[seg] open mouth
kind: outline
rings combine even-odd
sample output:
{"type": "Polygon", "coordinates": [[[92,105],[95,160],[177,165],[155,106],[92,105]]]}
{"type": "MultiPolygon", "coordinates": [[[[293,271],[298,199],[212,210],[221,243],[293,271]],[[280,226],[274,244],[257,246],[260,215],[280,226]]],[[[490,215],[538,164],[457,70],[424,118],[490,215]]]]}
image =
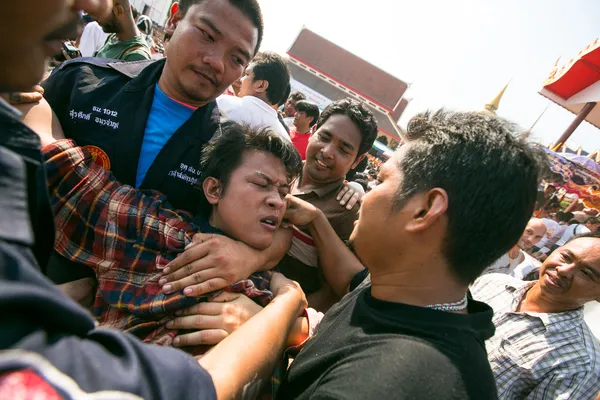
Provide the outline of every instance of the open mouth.
{"type": "Polygon", "coordinates": [[[265,228],[269,230],[276,230],[280,223],[279,218],[273,216],[269,216],[261,219],[260,220],[261,225],[265,228]]]}
{"type": "Polygon", "coordinates": [[[321,168],[325,169],[329,169],[330,167],[322,161],[318,159],[315,159],[315,163],[321,168]]]}

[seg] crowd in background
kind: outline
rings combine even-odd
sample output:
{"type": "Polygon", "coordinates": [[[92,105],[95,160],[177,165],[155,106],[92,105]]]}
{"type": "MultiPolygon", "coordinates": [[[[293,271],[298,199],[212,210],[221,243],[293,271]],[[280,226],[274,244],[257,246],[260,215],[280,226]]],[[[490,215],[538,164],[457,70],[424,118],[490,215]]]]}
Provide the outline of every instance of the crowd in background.
{"type": "Polygon", "coordinates": [[[18,46],[5,46],[0,61],[0,258],[0,398],[174,398],[513,399],[593,399],[600,395],[600,344],[585,322],[583,306],[600,300],[600,220],[597,211],[564,202],[554,185],[542,181],[546,169],[545,155],[521,138],[521,127],[484,111],[425,111],[410,119],[405,141],[388,160],[370,153],[378,134],[377,120],[365,104],[351,98],[335,100],[322,109],[293,88],[285,57],[260,49],[264,27],[258,1],[182,0],[174,5],[163,29],[136,11],[127,0],[49,0],[7,4],[0,26],[0,39],[20,31],[18,46]],[[44,74],[47,59],[54,58],[52,73],[44,74]]]}

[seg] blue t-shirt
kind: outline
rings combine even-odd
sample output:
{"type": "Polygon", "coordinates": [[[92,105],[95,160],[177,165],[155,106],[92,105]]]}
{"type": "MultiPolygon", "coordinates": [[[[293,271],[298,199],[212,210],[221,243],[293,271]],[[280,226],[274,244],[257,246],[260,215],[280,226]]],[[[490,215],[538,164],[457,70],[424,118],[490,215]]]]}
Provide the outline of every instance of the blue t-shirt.
{"type": "Polygon", "coordinates": [[[159,87],[157,82],[155,88],[154,97],[146,125],[137,171],[136,180],[136,188],[140,187],[151,165],[160,151],[175,132],[191,117],[195,110],[168,97],[159,87]]]}

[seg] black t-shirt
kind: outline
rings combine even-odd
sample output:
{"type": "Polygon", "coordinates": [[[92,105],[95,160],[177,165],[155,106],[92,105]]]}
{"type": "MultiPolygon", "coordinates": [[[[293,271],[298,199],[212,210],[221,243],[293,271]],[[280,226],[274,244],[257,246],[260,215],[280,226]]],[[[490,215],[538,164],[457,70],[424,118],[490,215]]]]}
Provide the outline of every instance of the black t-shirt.
{"type": "Polygon", "coordinates": [[[450,313],[397,303],[384,302],[372,297],[370,279],[366,279],[359,287],[346,296],[328,312],[318,328],[316,336],[308,341],[291,366],[278,393],[278,399],[379,399],[497,399],[496,388],[483,341],[493,335],[492,309],[484,303],[470,301],[467,315],[450,313]]]}

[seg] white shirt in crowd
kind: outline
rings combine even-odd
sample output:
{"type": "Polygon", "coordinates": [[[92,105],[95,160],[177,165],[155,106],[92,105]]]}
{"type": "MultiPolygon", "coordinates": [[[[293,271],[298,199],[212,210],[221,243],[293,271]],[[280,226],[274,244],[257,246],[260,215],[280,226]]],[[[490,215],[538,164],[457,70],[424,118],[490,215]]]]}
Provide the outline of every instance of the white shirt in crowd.
{"type": "Polygon", "coordinates": [[[502,256],[487,268],[486,268],[482,274],[498,273],[508,275],[522,280],[532,271],[539,268],[542,264],[540,262],[528,254],[521,250],[520,249],[516,259],[511,259],[507,253],[502,256]]]}
{"type": "Polygon", "coordinates": [[[84,29],[79,43],[79,49],[83,57],[93,57],[97,51],[101,49],[105,43],[108,36],[108,34],[104,32],[102,28],[98,23],[94,21],[87,24],[84,29]]]}
{"type": "Polygon", "coordinates": [[[546,233],[544,236],[535,246],[539,248],[543,248],[552,238],[559,234],[561,234],[565,227],[565,226],[561,225],[557,222],[551,219],[547,218],[543,218],[542,221],[546,227],[546,233]]]}
{"type": "Polygon", "coordinates": [[[257,97],[251,96],[238,97],[227,95],[222,95],[217,98],[217,104],[222,115],[226,118],[237,123],[246,124],[253,127],[264,127],[269,128],[286,140],[291,141],[289,135],[277,117],[277,111],[272,108],[266,103],[257,97]]]}
{"type": "Polygon", "coordinates": [[[489,274],[477,279],[470,289],[474,299],[484,302],[494,309],[493,322],[496,328],[494,336],[485,342],[488,358],[495,378],[500,400],[524,399],[535,400],[557,399],[561,400],[574,399],[593,399],[600,390],[600,344],[596,341],[584,320],[583,309],[554,313],[516,312],[517,308],[527,291],[535,282],[523,282],[507,275],[489,274]]]}

